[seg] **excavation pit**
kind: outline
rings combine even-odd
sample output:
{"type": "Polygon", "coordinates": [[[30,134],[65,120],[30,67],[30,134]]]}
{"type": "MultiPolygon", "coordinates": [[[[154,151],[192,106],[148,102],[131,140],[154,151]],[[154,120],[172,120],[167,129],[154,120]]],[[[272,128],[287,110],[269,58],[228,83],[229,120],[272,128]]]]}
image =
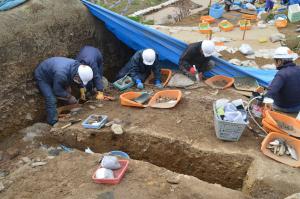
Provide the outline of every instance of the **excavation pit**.
{"type": "Polygon", "coordinates": [[[55,140],[50,141],[49,138],[42,140],[45,142],[52,143],[58,141],[65,144],[67,146],[78,149],[83,151],[86,147],[90,147],[94,152],[103,153],[115,150],[120,150],[129,154],[132,159],[140,160],[148,162],[160,167],[163,167],[174,172],[192,176],[207,182],[219,184],[225,187],[237,190],[241,190],[248,170],[253,160],[250,156],[238,154],[229,154],[209,151],[199,150],[184,142],[163,137],[158,137],[151,135],[141,133],[137,134],[133,133],[127,134],[120,136],[113,135],[109,132],[102,132],[97,134],[91,133],[88,138],[78,141],[78,136],[66,131],[65,136],[55,137],[55,140]]]}

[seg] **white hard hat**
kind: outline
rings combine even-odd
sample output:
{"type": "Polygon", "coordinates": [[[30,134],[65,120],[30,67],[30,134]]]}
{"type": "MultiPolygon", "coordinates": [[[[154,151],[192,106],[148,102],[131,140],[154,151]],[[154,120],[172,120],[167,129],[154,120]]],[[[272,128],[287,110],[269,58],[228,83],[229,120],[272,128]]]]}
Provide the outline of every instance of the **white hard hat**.
{"type": "Polygon", "coordinates": [[[278,47],[275,51],[273,58],[276,59],[292,59],[294,58],[293,53],[288,47],[278,47]]]}
{"type": "Polygon", "coordinates": [[[215,45],[213,41],[207,40],[203,40],[202,42],[202,46],[201,46],[203,53],[205,57],[209,57],[212,56],[215,52],[215,45]]]}
{"type": "Polygon", "coordinates": [[[84,85],[87,85],[88,82],[93,79],[93,72],[91,68],[92,67],[90,67],[86,65],[80,65],[78,68],[78,74],[80,78],[84,85]]]}
{"type": "Polygon", "coordinates": [[[155,51],[152,49],[145,49],[142,54],[143,62],[146,65],[153,65],[154,61],[155,63],[156,56],[155,51]]]}

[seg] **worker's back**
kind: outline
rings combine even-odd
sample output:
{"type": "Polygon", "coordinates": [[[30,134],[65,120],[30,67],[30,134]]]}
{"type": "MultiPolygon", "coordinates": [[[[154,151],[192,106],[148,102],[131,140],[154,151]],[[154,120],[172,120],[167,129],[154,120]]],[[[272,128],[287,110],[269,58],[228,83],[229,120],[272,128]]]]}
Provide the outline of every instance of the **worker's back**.
{"type": "Polygon", "coordinates": [[[67,78],[71,80],[72,77],[76,74],[79,64],[79,62],[75,61],[75,60],[63,57],[53,57],[45,60],[39,64],[35,71],[35,76],[37,80],[41,80],[45,81],[50,84],[51,84],[53,83],[53,79],[58,77],[56,76],[58,76],[62,78],[67,78]]]}
{"type": "Polygon", "coordinates": [[[286,108],[297,106],[300,106],[300,67],[292,63],[285,65],[285,67],[280,70],[279,70],[277,75],[281,77],[283,84],[280,90],[279,91],[278,99],[275,99],[275,103],[279,106],[286,108]]]}

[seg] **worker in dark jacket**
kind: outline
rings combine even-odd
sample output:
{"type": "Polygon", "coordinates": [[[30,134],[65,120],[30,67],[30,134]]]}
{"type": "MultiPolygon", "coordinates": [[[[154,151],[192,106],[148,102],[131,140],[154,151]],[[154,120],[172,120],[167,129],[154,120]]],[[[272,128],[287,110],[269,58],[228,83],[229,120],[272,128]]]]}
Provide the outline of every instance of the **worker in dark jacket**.
{"type": "Polygon", "coordinates": [[[293,59],[292,52],[286,47],[279,47],[275,52],[274,56],[276,68],[279,70],[276,75],[268,89],[266,96],[274,100],[274,109],[279,111],[286,112],[300,112],[300,85],[299,87],[300,79],[300,67],[293,63],[293,59]]]}
{"type": "Polygon", "coordinates": [[[195,79],[195,75],[199,76],[198,75],[198,73],[202,74],[204,72],[209,70],[213,68],[215,64],[212,60],[210,60],[212,55],[215,53],[215,43],[209,40],[203,40],[205,41],[190,44],[185,50],[181,56],[179,62],[179,66],[181,71],[186,75],[193,79],[195,79]]]}
{"type": "Polygon", "coordinates": [[[101,100],[105,99],[104,98],[103,89],[104,89],[102,80],[103,74],[103,57],[99,49],[95,48],[91,46],[84,46],[80,51],[77,56],[76,59],[77,60],[82,64],[87,65],[91,67],[93,71],[93,79],[86,87],[82,86],[81,85],[80,92],[80,96],[81,100],[86,100],[86,94],[85,94],[87,90],[91,92],[95,86],[97,91],[96,98],[96,99],[101,100]]]}
{"type": "Polygon", "coordinates": [[[93,77],[93,73],[92,69],[88,66],[82,65],[77,61],[72,59],[61,57],[54,57],[47,59],[40,63],[35,70],[35,78],[37,82],[38,87],[40,91],[45,98],[47,115],[47,121],[50,125],[54,125],[58,120],[56,108],[56,98],[62,100],[68,104],[73,104],[77,103],[77,99],[71,95],[70,87],[73,82],[80,84],[86,85],[93,77]]]}
{"type": "Polygon", "coordinates": [[[153,49],[144,49],[146,50],[141,50],[136,52],[130,60],[119,72],[116,79],[119,79],[127,75],[128,75],[133,78],[136,84],[138,89],[143,89],[144,87],[143,83],[153,70],[155,80],[154,81],[156,87],[161,88],[163,87],[161,83],[161,76],[158,58],[158,56],[153,49]]]}

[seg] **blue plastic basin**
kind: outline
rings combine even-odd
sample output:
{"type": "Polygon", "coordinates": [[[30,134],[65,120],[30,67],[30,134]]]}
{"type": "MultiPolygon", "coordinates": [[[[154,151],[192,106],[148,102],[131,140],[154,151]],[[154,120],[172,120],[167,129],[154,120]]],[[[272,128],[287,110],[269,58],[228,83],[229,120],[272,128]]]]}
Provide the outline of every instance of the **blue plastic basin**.
{"type": "Polygon", "coordinates": [[[118,156],[123,158],[130,159],[129,155],[126,153],[122,151],[111,151],[107,154],[114,156],[118,156]]]}

